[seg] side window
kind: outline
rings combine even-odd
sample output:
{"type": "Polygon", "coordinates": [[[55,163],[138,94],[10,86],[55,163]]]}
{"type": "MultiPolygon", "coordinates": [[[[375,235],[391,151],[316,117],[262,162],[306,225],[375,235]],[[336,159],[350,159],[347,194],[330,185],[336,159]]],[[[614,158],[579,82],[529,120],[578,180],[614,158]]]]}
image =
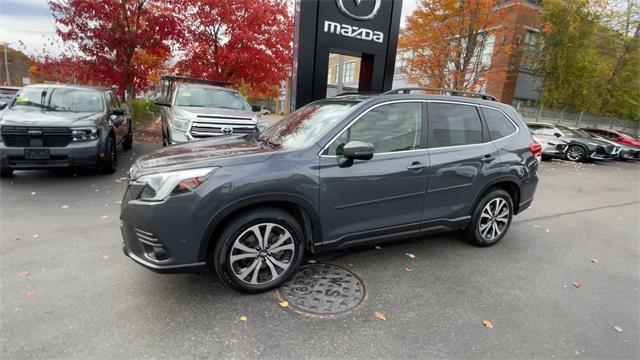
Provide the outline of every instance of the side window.
{"type": "Polygon", "coordinates": [[[488,108],[482,108],[485,118],[491,139],[492,140],[496,140],[507,136],[512,134],[516,132],[516,128],[512,122],[501,112],[497,110],[488,108]]]}
{"type": "Polygon", "coordinates": [[[561,132],[553,128],[549,127],[544,127],[543,130],[543,135],[551,136],[555,136],[556,133],[560,133],[561,132]]]}
{"type": "Polygon", "coordinates": [[[337,138],[333,142],[327,150],[327,155],[341,155],[343,146],[350,141],[360,141],[372,143],[375,148],[375,153],[382,153],[412,150],[421,148],[422,121],[422,102],[404,102],[379,106],[367,112],[337,138]]]}
{"type": "Polygon", "coordinates": [[[429,103],[429,137],[430,147],[434,148],[452,146],[475,144],[482,142],[482,128],[479,115],[475,106],[439,103],[429,103]]]}
{"type": "Polygon", "coordinates": [[[529,129],[534,133],[532,134],[538,135],[542,135],[543,133],[543,128],[539,126],[533,125],[528,125],[529,129]]]}

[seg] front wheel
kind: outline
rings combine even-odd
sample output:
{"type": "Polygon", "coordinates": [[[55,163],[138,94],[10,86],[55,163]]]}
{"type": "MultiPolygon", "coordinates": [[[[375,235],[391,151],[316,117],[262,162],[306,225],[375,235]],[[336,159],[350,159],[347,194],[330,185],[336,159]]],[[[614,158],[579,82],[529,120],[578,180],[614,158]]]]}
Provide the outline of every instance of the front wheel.
{"type": "Polygon", "coordinates": [[[117,168],[117,155],[115,139],[112,136],[107,139],[107,144],[102,163],[99,169],[100,172],[106,174],[111,174],[116,172],[117,168]]]}
{"type": "Polygon", "coordinates": [[[513,203],[510,195],[506,191],[499,189],[493,189],[480,200],[473,214],[471,223],[465,230],[465,238],[472,244],[483,247],[494,245],[504,237],[510,226],[513,215],[513,203]]]}
{"type": "Polygon", "coordinates": [[[11,177],[13,174],[13,169],[12,169],[8,167],[4,167],[0,168],[0,177],[4,178],[9,177],[11,177]]]}
{"type": "Polygon", "coordinates": [[[278,287],[288,279],[301,262],[304,254],[304,242],[303,232],[297,221],[289,214],[276,208],[263,208],[250,211],[239,216],[226,226],[217,241],[213,256],[213,264],[216,272],[225,284],[241,292],[254,293],[263,292],[278,287]]]}
{"type": "Polygon", "coordinates": [[[571,145],[567,150],[566,155],[567,159],[575,162],[584,161],[586,156],[586,153],[584,148],[580,146],[576,145],[571,145]]]}
{"type": "Polygon", "coordinates": [[[130,129],[128,134],[125,138],[122,143],[123,150],[127,151],[132,149],[133,145],[133,136],[132,131],[130,126],[129,130],[130,129]]]}

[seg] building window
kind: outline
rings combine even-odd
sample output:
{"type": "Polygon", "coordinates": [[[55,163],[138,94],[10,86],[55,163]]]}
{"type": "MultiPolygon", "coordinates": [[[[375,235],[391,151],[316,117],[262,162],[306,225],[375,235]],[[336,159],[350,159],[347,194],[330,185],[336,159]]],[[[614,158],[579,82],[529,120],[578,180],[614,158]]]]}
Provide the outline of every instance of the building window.
{"type": "Polygon", "coordinates": [[[531,46],[535,46],[537,42],[538,31],[532,30],[527,29],[525,35],[524,41],[526,45],[531,46]]]}
{"type": "Polygon", "coordinates": [[[334,80],[333,70],[333,66],[329,66],[328,69],[328,73],[327,82],[328,84],[332,84],[335,83],[334,80]]]}
{"type": "Polygon", "coordinates": [[[354,81],[355,71],[355,62],[349,62],[344,64],[344,70],[343,81],[345,82],[349,82],[354,81]]]}

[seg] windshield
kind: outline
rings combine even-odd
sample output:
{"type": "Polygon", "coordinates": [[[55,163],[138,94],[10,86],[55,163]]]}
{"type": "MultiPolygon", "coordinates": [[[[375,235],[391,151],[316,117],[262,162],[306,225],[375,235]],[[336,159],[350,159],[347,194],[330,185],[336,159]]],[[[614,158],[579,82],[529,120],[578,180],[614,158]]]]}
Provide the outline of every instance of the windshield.
{"type": "Polygon", "coordinates": [[[238,110],[250,110],[251,108],[241,94],[235,91],[217,89],[205,86],[183,85],[177,91],[175,103],[176,106],[198,107],[215,108],[222,108],[238,110]]]}
{"type": "Polygon", "coordinates": [[[64,88],[53,88],[34,87],[30,88],[25,88],[16,98],[11,108],[27,108],[40,109],[50,111],[75,112],[88,112],[92,113],[101,112],[104,110],[103,98],[100,92],[88,89],[64,88]]]}
{"type": "Polygon", "coordinates": [[[359,102],[349,101],[337,102],[333,101],[331,102],[319,102],[310,104],[303,107],[292,113],[259,134],[258,139],[287,149],[304,148],[314,143],[346,115],[350,108],[359,102]]]}
{"type": "Polygon", "coordinates": [[[583,130],[579,129],[572,129],[570,130],[586,138],[602,138],[596,134],[589,133],[583,130]]]}
{"type": "Polygon", "coordinates": [[[558,125],[559,126],[555,126],[560,130],[566,135],[591,138],[589,137],[592,137],[590,135],[586,135],[586,136],[577,130],[572,129],[567,127],[558,125]]]}

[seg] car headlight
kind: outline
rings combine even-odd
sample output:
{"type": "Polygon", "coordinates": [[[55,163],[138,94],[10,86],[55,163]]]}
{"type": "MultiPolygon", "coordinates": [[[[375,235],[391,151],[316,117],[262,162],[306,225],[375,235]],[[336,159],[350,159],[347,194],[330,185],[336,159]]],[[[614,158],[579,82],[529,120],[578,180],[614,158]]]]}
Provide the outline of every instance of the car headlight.
{"type": "Polygon", "coordinates": [[[71,132],[72,141],[76,142],[79,141],[87,141],[94,140],[98,138],[98,132],[96,128],[73,128],[72,127],[71,132]]]}
{"type": "Polygon", "coordinates": [[[162,201],[168,197],[191,192],[207,180],[216,168],[202,168],[145,175],[135,180],[138,183],[144,183],[145,185],[142,191],[140,199],[147,201],[162,201]]]}
{"type": "Polygon", "coordinates": [[[181,118],[173,118],[170,123],[170,126],[175,130],[181,131],[182,132],[186,132],[188,129],[190,125],[190,120],[181,118]]]}

